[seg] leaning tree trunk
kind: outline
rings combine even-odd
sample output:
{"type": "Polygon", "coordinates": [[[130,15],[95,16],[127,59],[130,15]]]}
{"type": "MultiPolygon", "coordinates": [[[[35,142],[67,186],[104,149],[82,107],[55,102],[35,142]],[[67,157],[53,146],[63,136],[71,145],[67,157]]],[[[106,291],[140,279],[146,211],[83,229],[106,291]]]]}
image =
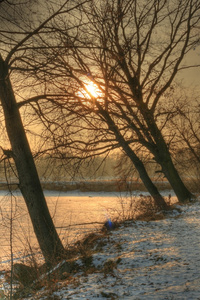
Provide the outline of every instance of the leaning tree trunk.
{"type": "Polygon", "coordinates": [[[123,150],[130,159],[135,167],[139,174],[140,178],[142,181],[147,190],[153,198],[156,205],[159,209],[167,209],[168,207],[164,199],[160,193],[159,192],[157,188],[152,181],[147,172],[142,161],[141,161],[125,140],[124,138],[119,131],[117,127],[110,116],[106,111],[101,109],[101,113],[104,118],[105,118],[110,130],[115,134],[116,139],[123,150]]]}
{"type": "Polygon", "coordinates": [[[162,171],[169,182],[177,197],[179,201],[183,203],[188,201],[189,200],[195,196],[187,189],[187,188],[180,177],[178,172],[175,167],[173,162],[168,148],[160,130],[159,129],[156,124],[153,116],[150,111],[146,108],[141,111],[142,112],[149,129],[149,131],[154,139],[155,143],[151,149],[152,154],[154,154],[156,162],[161,166],[162,170],[162,171]]]}
{"type": "Polygon", "coordinates": [[[183,203],[186,202],[192,198],[194,198],[194,196],[187,188],[180,177],[172,161],[169,151],[165,145],[159,147],[158,153],[155,157],[156,161],[161,165],[162,171],[166,177],[175,193],[179,201],[183,203]]]}
{"type": "Polygon", "coordinates": [[[147,172],[142,161],[141,161],[130,147],[126,144],[127,145],[123,145],[123,149],[131,160],[138,172],[141,180],[148,191],[154,200],[157,207],[161,209],[167,209],[168,206],[167,205],[164,199],[159,192],[157,188],[152,181],[147,172]]]}
{"type": "Polygon", "coordinates": [[[0,99],[3,109],[7,133],[10,141],[11,147],[12,148],[10,152],[15,163],[19,179],[19,187],[26,203],[33,227],[40,247],[45,259],[49,263],[59,260],[64,252],[64,248],[57,233],[48,209],[33,158],[25,132],[21,118],[8,73],[8,67],[0,55],[0,99]]]}

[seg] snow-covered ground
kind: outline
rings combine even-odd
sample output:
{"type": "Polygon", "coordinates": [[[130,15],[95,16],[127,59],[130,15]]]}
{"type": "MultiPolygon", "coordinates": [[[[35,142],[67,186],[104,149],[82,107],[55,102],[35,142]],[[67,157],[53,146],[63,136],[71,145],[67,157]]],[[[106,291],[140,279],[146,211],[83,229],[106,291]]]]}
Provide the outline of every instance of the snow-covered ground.
{"type": "MultiPolygon", "coordinates": [[[[43,289],[36,294],[25,299],[85,299],[93,300],[108,299],[153,300],[157,299],[194,300],[200,299],[200,202],[198,201],[188,205],[180,206],[180,212],[174,211],[169,213],[164,220],[146,222],[140,221],[126,223],[121,227],[113,231],[107,236],[103,238],[104,242],[100,251],[93,251],[91,264],[94,266],[94,272],[86,275],[85,273],[80,271],[75,275],[73,280],[64,280],[56,284],[58,289],[51,294],[52,298],[48,295],[44,296],[47,290],[43,289]]],[[[76,262],[81,266],[84,262],[80,259],[76,262]]]]}

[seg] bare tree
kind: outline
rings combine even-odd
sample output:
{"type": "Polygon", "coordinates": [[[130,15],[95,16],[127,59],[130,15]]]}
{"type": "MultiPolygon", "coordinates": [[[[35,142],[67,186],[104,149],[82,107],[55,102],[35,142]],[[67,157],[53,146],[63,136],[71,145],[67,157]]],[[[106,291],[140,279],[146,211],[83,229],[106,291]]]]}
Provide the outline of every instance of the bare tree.
{"type": "MultiPolygon", "coordinates": [[[[42,81],[47,86],[48,92],[29,99],[22,101],[18,104],[20,107],[29,104],[40,119],[46,129],[46,133],[57,138],[50,141],[51,147],[45,149],[44,151],[58,150],[62,158],[70,159],[69,152],[67,155],[65,147],[72,150],[74,156],[90,157],[109,152],[113,149],[120,148],[128,155],[136,168],[145,186],[160,207],[166,208],[165,201],[150,178],[141,159],[136,154],[130,138],[127,140],[128,127],[123,125],[122,118],[119,118],[119,110],[115,108],[117,94],[124,99],[123,91],[117,90],[107,81],[100,86],[101,78],[99,82],[94,79],[87,60],[89,51],[97,50],[102,57],[101,52],[106,50],[101,46],[86,45],[87,35],[86,29],[89,33],[92,25],[87,15],[88,7],[82,6],[78,16],[70,19],[71,30],[69,30],[65,18],[51,24],[51,29],[54,46],[52,46],[50,39],[45,38],[45,47],[42,39],[40,41],[39,54],[42,59],[38,62],[40,85],[42,81]],[[98,98],[88,91],[87,84],[90,81],[94,82],[99,91],[98,98]],[[55,109],[49,109],[49,114],[42,115],[41,113],[46,105],[55,109]],[[83,36],[84,42],[80,40],[79,35],[83,36]],[[106,105],[109,101],[109,109],[106,105]],[[120,119],[118,129],[118,123],[117,119],[120,119]],[[60,111],[56,115],[55,111],[60,111]],[[109,99],[112,99],[113,104],[109,99]]],[[[92,61],[95,72],[98,72],[98,61],[92,61]]],[[[21,69],[26,72],[26,64],[22,61],[21,69]]],[[[28,71],[35,77],[34,70],[29,66],[28,71]]],[[[113,82],[117,83],[115,77],[113,82]]],[[[98,29],[96,32],[98,36],[98,29]]]]}
{"type": "MultiPolygon", "coordinates": [[[[1,13],[0,17],[1,25],[0,35],[1,39],[0,46],[1,55],[0,56],[0,100],[3,112],[8,139],[11,148],[8,150],[2,145],[1,147],[4,153],[4,155],[14,160],[19,180],[19,187],[26,203],[37,239],[45,259],[48,263],[59,260],[64,253],[64,248],[57,233],[48,209],[33,158],[21,116],[19,110],[21,106],[17,102],[28,95],[33,95],[35,90],[40,88],[33,80],[32,74],[26,76],[23,72],[22,64],[26,64],[26,71],[31,70],[37,76],[38,69],[37,60],[35,54],[38,50],[37,43],[37,39],[41,39],[44,35],[48,37],[49,30],[48,25],[52,20],[60,15],[68,13],[81,4],[78,2],[63,1],[61,5],[57,2],[53,5],[40,16],[35,16],[35,20],[31,15],[33,11],[28,14],[27,5],[27,1],[16,3],[12,5],[7,1],[0,4],[1,8],[1,13]]],[[[23,111],[22,115],[25,115],[23,111]]]]}
{"type": "Polygon", "coordinates": [[[198,0],[176,1],[163,0],[139,1],[116,1],[90,1],[80,8],[78,19],[80,25],[70,32],[59,24],[55,31],[62,47],[62,51],[56,52],[51,51],[54,69],[56,69],[54,86],[62,93],[68,94],[68,99],[65,104],[68,108],[94,127],[95,122],[100,129],[98,134],[94,134],[96,141],[89,140],[91,147],[105,142],[108,148],[112,141],[114,147],[121,147],[134,163],[149,191],[155,189],[149,179],[143,164],[138,155],[139,151],[146,151],[151,154],[153,159],[161,166],[161,170],[170,183],[180,202],[184,202],[191,198],[192,194],[185,186],[176,169],[171,156],[168,141],[162,126],[164,115],[157,108],[165,105],[165,98],[177,75],[183,69],[196,66],[186,66],[183,62],[189,51],[193,51],[199,40],[198,28],[200,17],[200,4],[198,0]],[[96,96],[87,89],[91,83],[95,86],[97,91],[96,96]]]}
{"type": "Polygon", "coordinates": [[[173,118],[169,119],[169,123],[168,126],[169,130],[173,131],[174,135],[173,141],[171,147],[177,164],[179,169],[190,183],[192,185],[196,184],[196,189],[199,184],[199,177],[200,159],[199,155],[200,151],[199,121],[199,95],[195,96],[195,92],[189,94],[183,87],[179,97],[181,98],[177,102],[177,95],[172,101],[175,114],[173,118]],[[183,173],[185,169],[187,169],[187,173],[183,173]]]}

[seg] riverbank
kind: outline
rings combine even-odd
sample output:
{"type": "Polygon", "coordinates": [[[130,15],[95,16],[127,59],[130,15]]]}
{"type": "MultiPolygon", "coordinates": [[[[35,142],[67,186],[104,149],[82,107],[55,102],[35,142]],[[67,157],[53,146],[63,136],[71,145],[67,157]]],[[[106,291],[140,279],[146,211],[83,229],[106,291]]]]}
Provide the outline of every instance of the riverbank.
{"type": "Polygon", "coordinates": [[[178,211],[174,210],[168,213],[164,219],[152,221],[145,221],[125,222],[121,227],[109,232],[109,234],[101,238],[99,243],[95,243],[93,249],[91,249],[87,256],[77,258],[75,262],[78,271],[73,274],[63,274],[67,277],[60,280],[53,279],[49,287],[43,287],[35,293],[23,298],[27,300],[46,299],[88,299],[92,300],[103,299],[147,300],[174,299],[184,299],[197,300],[200,294],[200,260],[199,256],[200,234],[200,203],[198,201],[191,204],[178,207],[178,211]]]}
{"type": "Polygon", "coordinates": [[[190,204],[178,206],[173,210],[168,212],[154,220],[148,221],[140,220],[123,222],[120,227],[115,226],[114,230],[109,230],[106,234],[101,231],[89,235],[77,244],[78,252],[72,251],[76,255],[69,259],[71,269],[63,269],[59,267],[52,272],[41,280],[39,289],[35,290],[29,288],[28,294],[21,294],[19,299],[34,300],[38,299],[42,300],[55,299],[88,299],[93,300],[114,299],[137,300],[184,299],[197,300],[200,293],[200,261],[199,257],[200,233],[200,202],[196,201],[190,204]],[[56,270],[59,270],[59,276],[56,276],[56,270]]]}

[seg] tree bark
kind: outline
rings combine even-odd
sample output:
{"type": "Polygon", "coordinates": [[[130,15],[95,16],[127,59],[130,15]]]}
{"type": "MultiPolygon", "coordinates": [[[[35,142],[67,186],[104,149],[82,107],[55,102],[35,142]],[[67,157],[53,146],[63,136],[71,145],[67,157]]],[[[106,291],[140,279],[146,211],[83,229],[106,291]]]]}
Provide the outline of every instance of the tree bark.
{"type": "Polygon", "coordinates": [[[136,168],[140,176],[140,177],[144,184],[147,190],[150,194],[154,200],[156,205],[159,209],[167,209],[168,206],[167,205],[164,199],[159,192],[157,188],[150,178],[141,160],[136,156],[134,152],[130,149],[130,153],[129,154],[126,152],[128,156],[131,160],[136,168]]]}
{"type": "Polygon", "coordinates": [[[146,108],[144,109],[140,111],[143,113],[144,118],[147,123],[148,127],[155,144],[152,144],[152,147],[149,149],[155,157],[156,162],[161,166],[162,170],[162,171],[169,182],[177,197],[179,201],[180,202],[184,203],[193,198],[194,198],[194,196],[187,188],[180,177],[178,172],[176,168],[175,167],[170,154],[169,149],[163,137],[161,132],[157,126],[153,116],[150,111],[146,108]]]}
{"type": "Polygon", "coordinates": [[[143,163],[137,156],[134,152],[128,145],[124,144],[124,146],[122,143],[122,147],[124,151],[125,151],[127,155],[131,160],[137,170],[142,181],[147,190],[150,194],[154,200],[157,207],[162,210],[163,209],[167,209],[168,206],[167,205],[163,197],[162,197],[154,183],[153,183],[146,170],[143,163]]]}
{"type": "Polygon", "coordinates": [[[64,252],[64,248],[57,233],[48,209],[39,178],[33,158],[23,125],[8,73],[8,67],[0,55],[0,100],[3,108],[7,133],[11,146],[11,154],[14,160],[19,178],[19,187],[26,203],[35,233],[40,247],[46,261],[46,262],[51,263],[54,261],[58,261],[62,256],[64,252]]]}
{"type": "Polygon", "coordinates": [[[159,192],[157,188],[152,181],[147,172],[142,161],[141,161],[125,140],[114,123],[108,112],[102,109],[101,108],[101,113],[104,118],[105,118],[110,130],[115,134],[116,139],[121,147],[130,159],[137,170],[142,181],[147,190],[150,194],[154,200],[157,207],[162,210],[163,209],[167,209],[168,207],[164,199],[160,193],[159,192]]]}
{"type": "Polygon", "coordinates": [[[176,169],[171,158],[169,151],[167,148],[168,147],[164,145],[162,146],[158,146],[158,152],[155,156],[156,161],[159,163],[162,168],[162,171],[166,177],[175,193],[179,201],[183,203],[187,202],[193,198],[194,198],[194,196],[187,188],[180,177],[177,170],[176,169]]]}

